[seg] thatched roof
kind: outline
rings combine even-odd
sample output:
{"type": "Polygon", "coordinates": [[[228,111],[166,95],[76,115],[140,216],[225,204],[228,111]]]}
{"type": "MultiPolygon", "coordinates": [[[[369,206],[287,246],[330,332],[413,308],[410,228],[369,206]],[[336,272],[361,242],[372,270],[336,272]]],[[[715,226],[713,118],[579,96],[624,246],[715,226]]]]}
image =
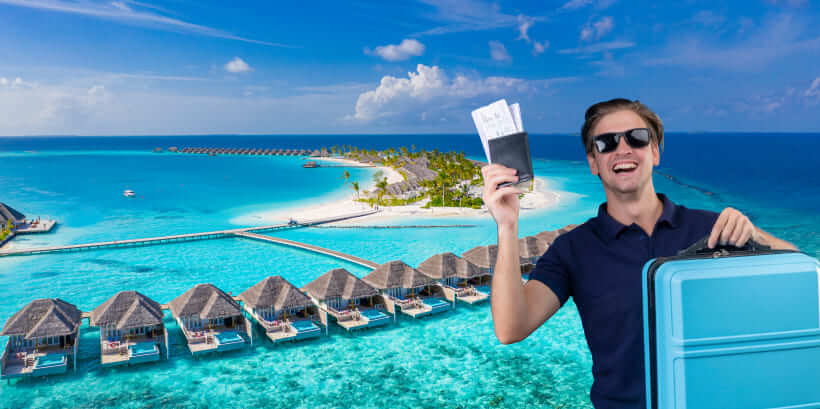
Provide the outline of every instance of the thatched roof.
{"type": "Polygon", "coordinates": [[[572,230],[578,226],[579,225],[574,224],[570,224],[557,230],[558,235],[563,234],[572,230]]]}
{"type": "Polygon", "coordinates": [[[40,299],[32,301],[15,314],[6,322],[0,335],[7,336],[24,335],[25,339],[30,340],[44,337],[70,335],[76,333],[81,322],[82,312],[72,304],[56,298],[54,299],[40,299]]]}
{"type": "Polygon", "coordinates": [[[433,283],[434,279],[400,260],[394,260],[387,263],[380,265],[363,278],[365,282],[378,289],[401,288],[414,288],[433,283]]]}
{"type": "Polygon", "coordinates": [[[423,262],[416,268],[420,271],[436,279],[442,279],[450,277],[456,277],[466,279],[477,277],[482,275],[481,271],[478,267],[466,260],[450,252],[436,254],[423,262]]]}
{"type": "Polygon", "coordinates": [[[537,258],[541,256],[545,252],[547,247],[546,243],[538,239],[534,236],[528,236],[523,238],[519,239],[518,243],[519,255],[520,258],[531,259],[537,258]]]}
{"type": "Polygon", "coordinates": [[[268,308],[273,307],[277,310],[290,308],[305,307],[312,304],[310,298],[303,293],[289,282],[280,276],[273,276],[266,278],[247,290],[240,294],[239,297],[245,304],[253,308],[268,308]]]}
{"type": "Polygon", "coordinates": [[[199,284],[194,287],[170,302],[169,306],[174,317],[191,316],[196,316],[202,319],[214,319],[240,315],[240,308],[238,303],[230,296],[221,290],[210,284],[199,284]]]}
{"type": "Polygon", "coordinates": [[[307,292],[318,300],[325,300],[331,298],[340,297],[348,300],[363,297],[378,295],[378,290],[369,285],[346,270],[342,268],[336,268],[327,272],[304,287],[307,292]]]}
{"type": "Polygon", "coordinates": [[[0,203],[0,222],[4,227],[8,220],[10,220],[14,223],[22,223],[25,219],[25,215],[20,212],[1,202],[0,203]]]}
{"type": "Polygon", "coordinates": [[[539,233],[534,236],[538,239],[541,240],[548,245],[552,244],[559,234],[557,231],[543,231],[539,233]]]}
{"type": "Polygon", "coordinates": [[[163,323],[164,314],[159,303],[136,291],[121,291],[96,308],[91,312],[90,321],[92,326],[101,326],[115,324],[118,330],[159,325],[163,323]]]}
{"type": "Polygon", "coordinates": [[[479,267],[487,269],[494,269],[497,257],[498,249],[497,245],[494,244],[486,246],[477,246],[460,255],[466,260],[479,267]]]}

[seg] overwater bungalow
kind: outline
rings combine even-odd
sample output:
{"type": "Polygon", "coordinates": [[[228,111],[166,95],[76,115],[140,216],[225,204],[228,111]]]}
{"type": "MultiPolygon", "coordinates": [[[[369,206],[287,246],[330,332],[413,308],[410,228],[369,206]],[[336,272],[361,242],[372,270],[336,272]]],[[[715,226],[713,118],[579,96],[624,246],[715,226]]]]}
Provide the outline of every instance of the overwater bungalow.
{"type": "Polygon", "coordinates": [[[559,234],[557,231],[543,231],[535,235],[535,237],[543,242],[548,246],[552,244],[559,234]]]}
{"type": "Polygon", "coordinates": [[[529,274],[533,269],[537,261],[546,251],[548,244],[534,236],[527,236],[518,240],[519,257],[521,264],[521,271],[524,277],[528,278],[529,274]]]}
{"type": "MultiPolygon", "coordinates": [[[[498,248],[496,244],[475,247],[462,254],[463,258],[480,268],[484,273],[491,276],[483,279],[482,280],[481,286],[488,286],[496,264],[498,252],[498,248]]],[[[530,258],[522,256],[521,249],[522,245],[519,241],[519,267],[522,274],[528,273],[531,269],[530,262],[530,258]]],[[[489,293],[489,288],[483,289],[489,293]]]]}
{"type": "Polygon", "coordinates": [[[486,246],[477,246],[461,254],[461,257],[480,268],[486,274],[492,275],[496,263],[498,250],[497,245],[494,244],[486,246]]]}
{"type": "Polygon", "coordinates": [[[446,311],[451,308],[450,303],[444,301],[445,296],[442,289],[433,278],[399,260],[394,260],[387,263],[380,265],[363,278],[366,283],[380,290],[385,299],[399,307],[402,312],[415,318],[446,311]]]}
{"type": "Polygon", "coordinates": [[[160,304],[140,293],[135,291],[121,291],[93,310],[90,315],[90,325],[100,327],[101,362],[103,366],[152,362],[160,359],[164,344],[167,358],[168,353],[168,334],[163,322],[164,314],[160,304]]]}
{"type": "Polygon", "coordinates": [[[321,308],[320,317],[324,318],[323,322],[327,323],[327,315],[333,317],[337,324],[349,331],[385,325],[390,322],[390,317],[387,313],[388,307],[377,289],[369,285],[343,268],[335,268],[322,275],[303,288],[313,300],[321,308]]]}
{"type": "Polygon", "coordinates": [[[21,225],[25,224],[25,215],[11,207],[1,202],[0,203],[0,228],[6,226],[10,221],[12,226],[16,228],[21,225]]]}
{"type": "Polygon", "coordinates": [[[0,361],[0,374],[3,379],[8,379],[27,376],[42,376],[67,372],[70,361],[75,370],[79,339],[79,331],[82,313],[76,306],[60,299],[40,299],[32,301],[11,317],[5,324],[0,335],[9,337],[5,350],[0,361]]]}
{"type": "Polygon", "coordinates": [[[490,294],[489,287],[490,275],[468,261],[450,252],[446,252],[432,256],[420,264],[417,269],[438,281],[442,287],[447,298],[452,301],[459,300],[472,304],[489,299],[490,294]]]}
{"type": "Polygon", "coordinates": [[[272,276],[263,280],[239,295],[239,299],[243,302],[243,308],[246,313],[263,328],[268,338],[275,343],[319,337],[322,329],[313,322],[319,319],[318,308],[307,295],[280,276],[272,276]]]}
{"type": "Polygon", "coordinates": [[[187,340],[189,349],[193,355],[205,352],[234,350],[246,345],[245,335],[252,341],[252,328],[243,317],[239,303],[223,291],[210,284],[198,284],[169,303],[169,307],[173,315],[187,340]]]}

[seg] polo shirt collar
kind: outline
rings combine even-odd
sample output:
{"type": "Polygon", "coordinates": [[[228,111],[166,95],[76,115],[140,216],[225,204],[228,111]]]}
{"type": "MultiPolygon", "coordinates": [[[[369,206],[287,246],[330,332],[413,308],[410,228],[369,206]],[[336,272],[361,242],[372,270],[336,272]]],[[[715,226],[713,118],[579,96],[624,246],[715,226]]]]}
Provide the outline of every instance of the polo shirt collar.
{"type": "MultiPolygon", "coordinates": [[[[599,206],[598,215],[599,226],[605,236],[611,239],[616,239],[621,232],[629,227],[622,224],[610,216],[607,211],[607,203],[605,202],[599,206]]],[[[663,223],[665,223],[674,228],[678,226],[676,218],[677,210],[677,206],[668,199],[664,194],[658,193],[657,196],[662,202],[663,208],[662,213],[656,223],[656,227],[663,223]]]]}

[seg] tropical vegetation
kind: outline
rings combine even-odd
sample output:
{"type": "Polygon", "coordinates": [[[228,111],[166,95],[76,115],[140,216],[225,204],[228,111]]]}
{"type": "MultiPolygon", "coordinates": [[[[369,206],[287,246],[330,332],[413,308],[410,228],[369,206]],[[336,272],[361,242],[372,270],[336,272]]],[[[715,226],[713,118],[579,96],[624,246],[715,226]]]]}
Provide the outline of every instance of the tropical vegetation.
{"type": "MultiPolygon", "coordinates": [[[[353,187],[357,194],[357,200],[372,205],[402,206],[426,200],[424,207],[457,207],[480,208],[483,203],[479,190],[472,187],[482,186],[481,163],[466,159],[464,152],[441,152],[436,149],[429,151],[424,150],[416,151],[414,144],[409,147],[389,148],[381,150],[359,148],[351,145],[333,146],[329,150],[332,154],[363,162],[370,162],[395,169],[407,179],[407,174],[400,169],[407,163],[425,167],[437,175],[433,178],[417,181],[421,188],[405,198],[395,197],[387,192],[387,179],[380,170],[373,175],[376,190],[370,197],[359,197],[359,186],[357,182],[353,187]]],[[[346,183],[350,176],[346,170],[344,176],[346,183]]]]}

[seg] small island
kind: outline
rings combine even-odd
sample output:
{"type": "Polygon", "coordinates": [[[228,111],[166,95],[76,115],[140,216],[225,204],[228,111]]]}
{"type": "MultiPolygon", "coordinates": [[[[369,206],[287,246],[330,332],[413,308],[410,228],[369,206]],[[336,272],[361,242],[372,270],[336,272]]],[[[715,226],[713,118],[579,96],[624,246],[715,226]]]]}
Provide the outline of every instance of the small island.
{"type": "MultiPolygon", "coordinates": [[[[483,182],[481,167],[487,163],[465,158],[464,152],[441,152],[436,149],[429,151],[424,150],[416,151],[415,146],[385,149],[380,151],[373,149],[368,150],[348,145],[330,147],[330,153],[335,156],[362,164],[387,167],[399,173],[403,180],[390,183],[382,171],[377,171],[373,176],[375,188],[369,191],[359,192],[358,182],[352,182],[352,187],[357,196],[356,200],[370,205],[397,206],[420,204],[422,208],[441,207],[450,207],[480,209],[483,204],[482,196],[483,182]]],[[[350,174],[346,170],[343,174],[345,181],[350,178],[350,174]]]]}

